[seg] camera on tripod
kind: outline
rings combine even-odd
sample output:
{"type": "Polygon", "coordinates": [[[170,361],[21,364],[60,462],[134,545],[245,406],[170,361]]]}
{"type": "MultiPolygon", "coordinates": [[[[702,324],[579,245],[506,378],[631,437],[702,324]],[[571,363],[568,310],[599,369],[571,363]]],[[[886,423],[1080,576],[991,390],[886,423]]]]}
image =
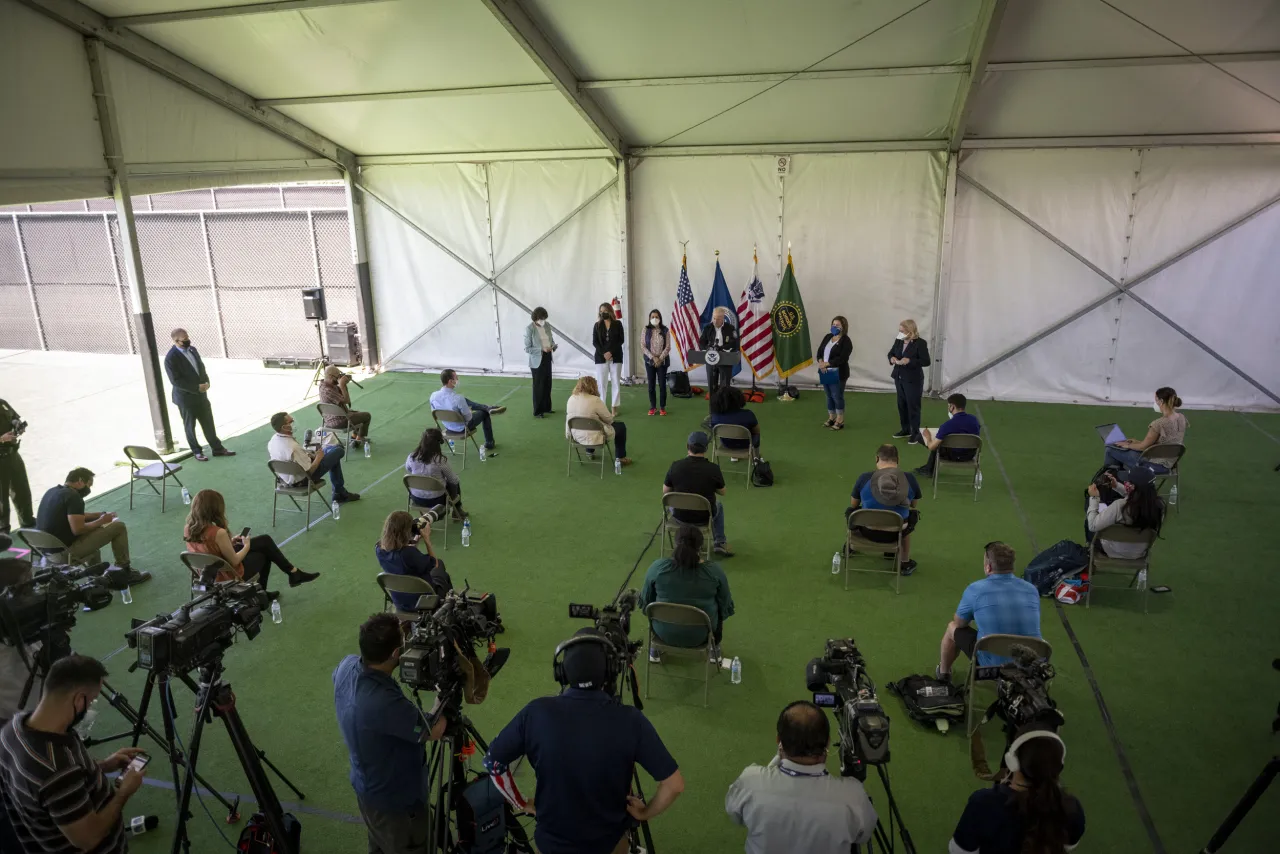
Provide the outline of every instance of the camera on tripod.
{"type": "Polygon", "coordinates": [[[204,592],[168,615],[160,615],[149,621],[135,621],[132,629],[126,635],[128,646],[137,650],[137,666],[149,670],[177,673],[186,673],[218,658],[232,643],[236,634],[241,631],[252,641],[261,631],[263,609],[268,605],[268,597],[259,585],[253,582],[229,581],[207,584],[204,592]]]}
{"type": "MultiPolygon", "coordinates": [[[[1055,731],[1066,722],[1055,702],[1048,694],[1048,683],[1056,674],[1050,662],[1038,658],[1035,652],[1027,646],[1014,644],[1011,649],[1011,661],[986,670],[995,669],[997,699],[992,708],[1004,722],[1006,732],[1010,733],[1030,727],[1055,731]]],[[[979,678],[984,678],[983,668],[979,668],[979,678]]]]}
{"type": "Polygon", "coordinates": [[[431,691],[453,703],[460,695],[460,689],[466,676],[459,660],[459,654],[474,653],[475,644],[486,640],[489,652],[483,666],[489,676],[493,676],[506,660],[506,656],[495,650],[494,637],[503,630],[494,594],[472,594],[468,588],[461,591],[451,591],[442,598],[433,594],[421,596],[416,609],[420,615],[414,622],[400,659],[400,680],[415,690],[431,691]]]}
{"type": "Polygon", "coordinates": [[[569,603],[569,617],[575,619],[588,619],[594,622],[596,630],[608,640],[615,660],[611,667],[611,673],[626,673],[633,663],[641,644],[630,640],[631,615],[640,602],[636,589],[621,591],[613,602],[601,609],[589,604],[569,603]]]}
{"type": "Polygon", "coordinates": [[[85,577],[84,571],[67,568],[51,568],[34,574],[31,578],[5,587],[0,593],[0,609],[4,639],[13,645],[28,644],[43,640],[47,646],[66,647],[60,655],[54,650],[48,650],[49,663],[69,653],[69,631],[76,623],[76,614],[80,607],[96,610],[110,604],[111,594],[98,578],[85,577]]]}
{"type": "Polygon", "coordinates": [[[852,638],[827,640],[823,657],[811,659],[806,668],[806,682],[809,690],[814,691],[813,702],[820,707],[832,709],[838,725],[841,773],[865,782],[868,765],[885,766],[889,760],[889,719],[878,700],[875,686],[867,673],[864,659],[852,638]]]}

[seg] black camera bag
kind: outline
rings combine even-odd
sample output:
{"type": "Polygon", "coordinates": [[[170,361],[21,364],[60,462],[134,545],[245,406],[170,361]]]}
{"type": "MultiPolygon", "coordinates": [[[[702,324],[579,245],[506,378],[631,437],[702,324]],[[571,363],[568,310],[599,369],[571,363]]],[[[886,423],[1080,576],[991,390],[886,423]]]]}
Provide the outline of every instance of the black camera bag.
{"type": "Polygon", "coordinates": [[[687,372],[681,371],[668,371],[667,378],[668,389],[672,396],[680,398],[692,398],[693,394],[687,372]]]}
{"type": "Polygon", "coordinates": [[[963,724],[966,714],[966,704],[962,689],[948,681],[943,681],[927,675],[912,675],[888,685],[888,689],[902,699],[908,715],[926,727],[937,728],[945,732],[950,723],[963,724]],[[926,691],[934,696],[925,696],[926,691]],[[939,723],[944,721],[948,723],[944,726],[939,723]]]}

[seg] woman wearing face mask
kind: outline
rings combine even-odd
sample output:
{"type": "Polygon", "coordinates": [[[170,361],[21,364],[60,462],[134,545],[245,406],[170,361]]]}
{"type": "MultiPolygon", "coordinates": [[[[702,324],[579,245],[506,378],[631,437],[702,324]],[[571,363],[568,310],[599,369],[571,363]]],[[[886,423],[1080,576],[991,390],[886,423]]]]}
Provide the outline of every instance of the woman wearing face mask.
{"type": "Polygon", "coordinates": [[[611,376],[613,384],[612,408],[616,409],[620,403],[620,393],[619,376],[623,353],[624,335],[622,325],[616,318],[610,303],[601,303],[598,312],[598,319],[593,329],[592,341],[595,351],[596,378],[600,399],[607,399],[607,383],[611,376]]]}
{"type": "Polygon", "coordinates": [[[917,325],[911,318],[900,322],[896,340],[887,355],[889,363],[893,366],[892,373],[897,393],[897,403],[900,420],[900,430],[892,436],[896,439],[907,438],[909,444],[923,444],[920,429],[921,400],[924,386],[924,368],[930,365],[931,361],[926,341],[919,336],[917,325]]]}
{"type": "Polygon", "coordinates": [[[822,426],[836,431],[844,429],[844,389],[849,376],[849,361],[852,351],[852,345],[847,333],[848,321],[844,316],[837,316],[832,319],[829,333],[822,340],[817,350],[819,374],[826,395],[828,418],[822,426]]]}
{"type": "Polygon", "coordinates": [[[548,314],[544,307],[533,308],[531,315],[531,324],[526,328],[524,336],[524,349],[529,358],[532,377],[533,414],[537,419],[554,412],[551,402],[552,368],[553,353],[558,347],[554,339],[551,327],[547,322],[548,314]]]}
{"type": "Polygon", "coordinates": [[[650,312],[649,322],[645,329],[643,344],[643,353],[647,377],[650,408],[647,414],[653,417],[656,413],[666,417],[667,381],[667,373],[669,365],[670,341],[669,329],[664,324],[661,312],[656,309],[650,312]],[[659,392],[655,394],[655,384],[659,392]]]}
{"type": "MultiPolygon", "coordinates": [[[[1172,387],[1162,387],[1155,392],[1153,407],[1160,416],[1149,424],[1147,433],[1142,440],[1125,440],[1106,447],[1104,465],[1131,468],[1138,465],[1144,451],[1156,444],[1174,444],[1183,445],[1188,421],[1185,416],[1177,410],[1183,403],[1172,387]]],[[[1164,474],[1176,463],[1176,459],[1151,458],[1146,461],[1157,473],[1164,474]]]]}

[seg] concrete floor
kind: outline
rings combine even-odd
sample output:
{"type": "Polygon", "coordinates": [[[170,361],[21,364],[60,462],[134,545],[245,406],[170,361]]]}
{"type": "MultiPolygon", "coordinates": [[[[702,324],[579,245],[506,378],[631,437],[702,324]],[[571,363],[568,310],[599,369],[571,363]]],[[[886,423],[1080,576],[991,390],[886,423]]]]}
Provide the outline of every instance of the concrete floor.
{"type": "MultiPolygon", "coordinates": [[[[96,473],[95,492],[102,492],[128,482],[129,467],[121,449],[128,444],[155,446],[140,358],[135,356],[0,349],[0,397],[8,401],[30,425],[22,441],[21,452],[26,464],[35,504],[46,489],[62,481],[69,469],[85,465],[96,473]]],[[[209,392],[218,434],[224,440],[263,423],[276,411],[296,408],[307,391],[312,371],[267,369],[259,361],[205,359],[211,382],[209,392]]],[[[179,412],[170,401],[167,380],[164,393],[175,447],[187,450],[179,412]]],[[[220,465],[217,459],[201,464],[188,457],[181,461],[183,467],[220,465]]]]}

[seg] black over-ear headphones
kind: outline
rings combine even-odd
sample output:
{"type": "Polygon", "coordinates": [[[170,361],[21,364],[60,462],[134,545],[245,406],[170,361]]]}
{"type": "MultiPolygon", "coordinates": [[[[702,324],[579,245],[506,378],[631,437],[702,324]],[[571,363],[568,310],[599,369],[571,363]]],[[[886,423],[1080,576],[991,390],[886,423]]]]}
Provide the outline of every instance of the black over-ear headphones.
{"type": "Polygon", "coordinates": [[[616,658],[613,644],[605,636],[598,634],[580,634],[564,641],[558,645],[553,655],[553,675],[557,683],[566,687],[572,687],[564,666],[564,658],[566,651],[577,645],[589,643],[598,643],[603,647],[605,662],[605,666],[602,683],[594,687],[603,687],[613,682],[617,675],[615,662],[616,658]]]}

